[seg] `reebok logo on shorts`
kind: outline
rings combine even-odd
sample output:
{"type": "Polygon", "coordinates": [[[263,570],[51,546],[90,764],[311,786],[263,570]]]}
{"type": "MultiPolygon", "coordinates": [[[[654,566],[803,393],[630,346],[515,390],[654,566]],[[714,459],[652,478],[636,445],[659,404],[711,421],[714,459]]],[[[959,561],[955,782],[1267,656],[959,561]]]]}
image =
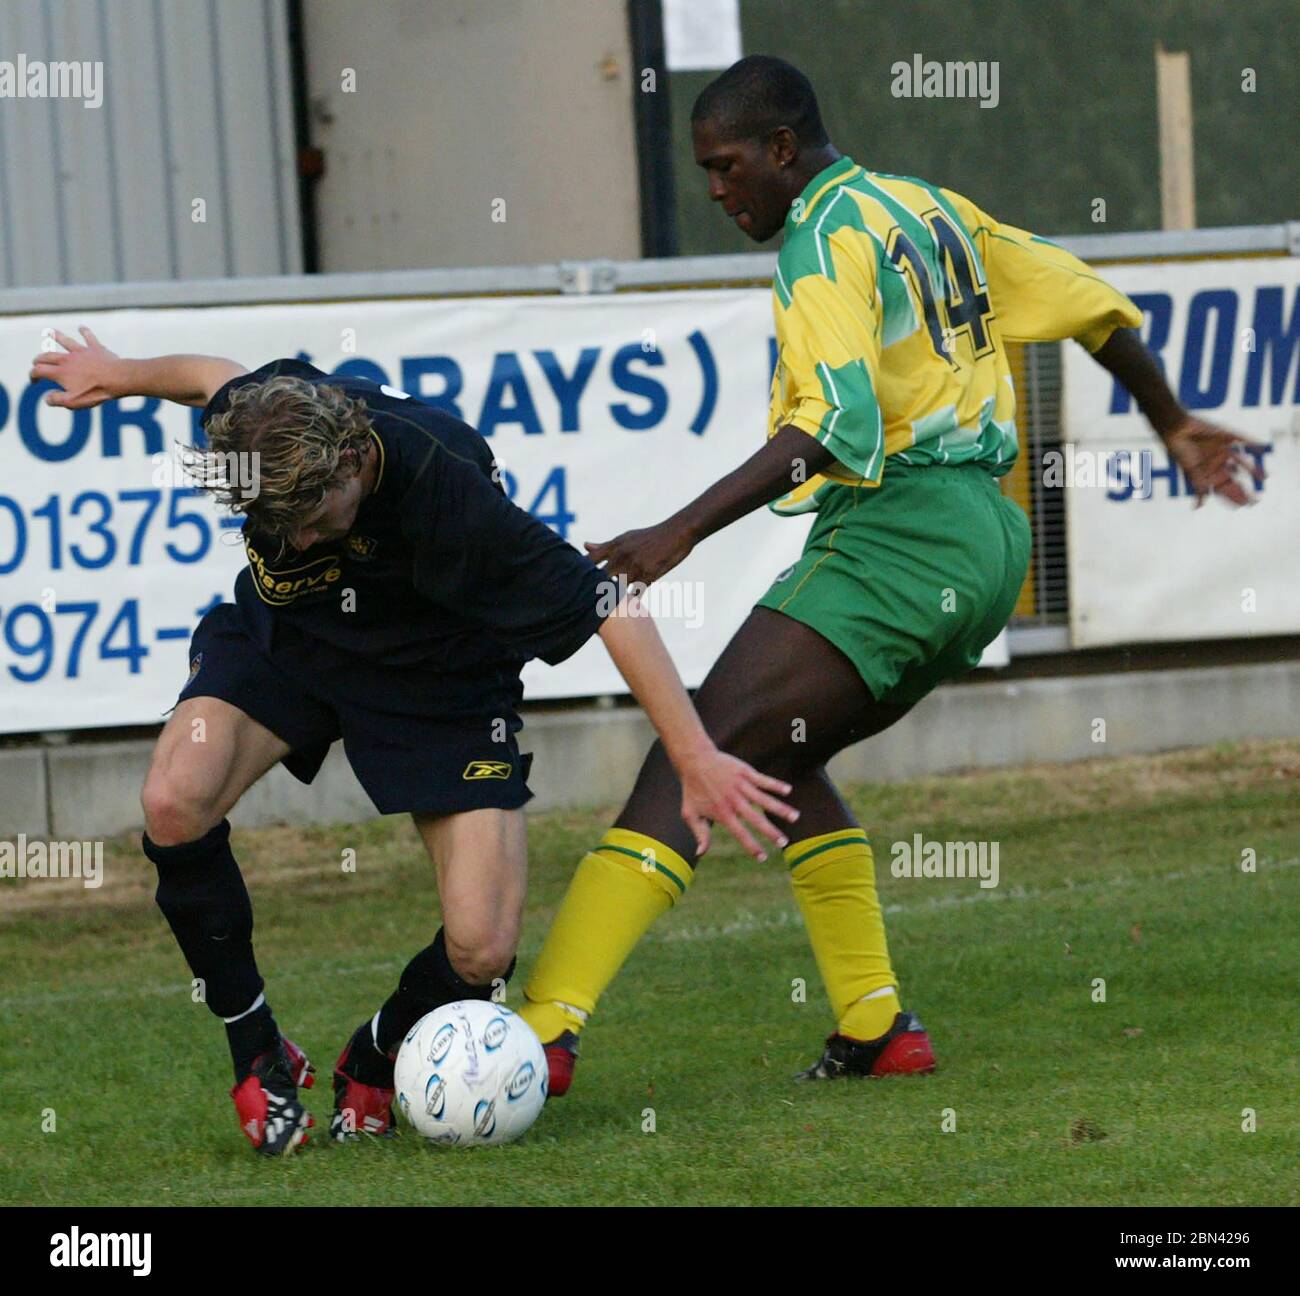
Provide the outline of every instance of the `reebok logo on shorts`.
{"type": "Polygon", "coordinates": [[[484,779],[509,779],[513,766],[510,762],[483,760],[475,760],[470,762],[462,776],[464,780],[473,781],[484,779]]]}
{"type": "Polygon", "coordinates": [[[199,652],[190,663],[189,674],[183,687],[188,687],[196,678],[201,668],[203,660],[203,653],[199,652]]]}

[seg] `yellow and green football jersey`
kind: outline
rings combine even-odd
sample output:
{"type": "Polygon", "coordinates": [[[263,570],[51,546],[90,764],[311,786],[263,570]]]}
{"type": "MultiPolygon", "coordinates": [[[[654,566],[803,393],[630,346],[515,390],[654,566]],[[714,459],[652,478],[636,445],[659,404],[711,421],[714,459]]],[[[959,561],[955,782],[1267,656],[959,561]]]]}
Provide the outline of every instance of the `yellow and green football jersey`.
{"type": "Polygon", "coordinates": [[[782,515],[816,510],[828,483],[878,487],[889,457],[911,465],[978,463],[1000,476],[1016,458],[1015,395],[1003,341],[1045,341],[1073,338],[1095,352],[1117,327],[1137,327],[1140,310],[1066,250],[1023,230],[1000,224],[964,197],[918,179],[870,172],[844,156],[815,176],[790,208],[773,286],[778,358],[773,377],[768,436],[792,423],[832,450],[838,464],[770,504],[782,515]]]}

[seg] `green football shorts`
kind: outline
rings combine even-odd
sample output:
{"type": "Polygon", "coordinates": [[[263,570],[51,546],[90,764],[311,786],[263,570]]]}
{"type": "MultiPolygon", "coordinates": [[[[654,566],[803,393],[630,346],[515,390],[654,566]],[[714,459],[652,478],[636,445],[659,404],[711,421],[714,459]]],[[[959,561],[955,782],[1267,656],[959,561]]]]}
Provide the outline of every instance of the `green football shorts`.
{"type": "Polygon", "coordinates": [[[1025,579],[1030,553],[1030,526],[1023,510],[1000,492],[995,479],[977,465],[912,467],[890,459],[880,488],[833,486],[826,492],[799,562],[779,575],[758,604],[802,621],[835,645],[850,659],[877,700],[906,705],[917,702],[942,682],[975,668],[983,650],[1007,624],[1025,579]]]}

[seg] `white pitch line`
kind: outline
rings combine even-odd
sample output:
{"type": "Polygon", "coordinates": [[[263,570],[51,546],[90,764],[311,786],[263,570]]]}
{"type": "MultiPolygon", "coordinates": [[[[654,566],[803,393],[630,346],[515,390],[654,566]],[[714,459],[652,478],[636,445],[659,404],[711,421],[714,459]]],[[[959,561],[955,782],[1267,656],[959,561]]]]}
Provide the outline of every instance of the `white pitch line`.
{"type": "MultiPolygon", "coordinates": [[[[36,1007],[71,1002],[102,1001],[158,996],[166,997],[172,995],[189,997],[192,989],[190,980],[181,977],[172,981],[122,988],[53,992],[38,996],[9,996],[0,998],[0,1009],[36,1007]]],[[[339,975],[396,969],[403,965],[403,959],[399,955],[387,960],[365,964],[333,967],[328,962],[312,961],[296,969],[292,967],[276,971],[273,979],[276,984],[318,976],[323,972],[339,975]]]]}
{"type": "MultiPolygon", "coordinates": [[[[894,902],[882,907],[886,915],[922,912],[996,901],[1035,901],[1082,892],[1105,890],[1121,890],[1140,883],[1181,881],[1191,879],[1208,879],[1215,875],[1211,870],[1183,871],[1137,877],[1116,877],[1078,882],[1067,880],[1064,885],[1037,890],[1017,887],[1006,890],[999,888],[981,888],[968,894],[933,897],[919,902],[894,902]]],[[[744,910],[735,919],[723,924],[688,926],[651,930],[646,939],[660,943],[706,941],[759,930],[777,929],[797,924],[797,915],[784,910],[767,918],[744,910]]],[[[1257,871],[1268,869],[1287,869],[1300,865],[1300,857],[1272,860],[1266,857],[1257,861],[1257,871]]],[[[939,879],[914,879],[914,881],[927,881],[939,879]]],[[[977,879],[964,879],[975,884],[977,879]]]]}

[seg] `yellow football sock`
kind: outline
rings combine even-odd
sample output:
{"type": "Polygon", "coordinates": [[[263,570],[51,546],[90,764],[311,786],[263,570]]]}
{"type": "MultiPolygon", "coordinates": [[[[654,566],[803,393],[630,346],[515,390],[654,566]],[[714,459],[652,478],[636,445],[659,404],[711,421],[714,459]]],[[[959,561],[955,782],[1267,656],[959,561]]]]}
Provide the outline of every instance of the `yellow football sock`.
{"type": "Polygon", "coordinates": [[[899,1009],[897,982],[889,958],[882,913],[875,886],[873,851],[864,830],[853,827],[813,837],[786,846],[784,854],[815,958],[829,997],[839,1033],[857,1040],[873,1040],[888,1032],[899,1009]]]}
{"type": "Polygon", "coordinates": [[[613,827],[580,863],[524,991],[527,1002],[519,1013],[546,1043],[565,1030],[580,1031],[598,999],[647,929],[684,894],[693,877],[693,868],[674,850],[647,835],[613,827]]]}

